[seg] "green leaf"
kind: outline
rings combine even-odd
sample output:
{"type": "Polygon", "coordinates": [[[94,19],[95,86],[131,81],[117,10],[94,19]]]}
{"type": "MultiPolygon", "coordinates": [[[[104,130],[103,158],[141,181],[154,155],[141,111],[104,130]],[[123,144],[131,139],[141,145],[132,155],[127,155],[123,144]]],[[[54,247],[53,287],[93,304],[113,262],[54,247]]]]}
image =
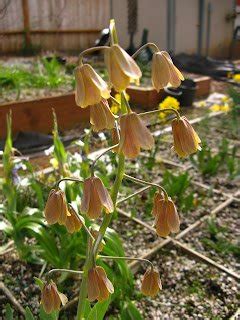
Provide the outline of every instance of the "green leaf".
{"type": "Polygon", "coordinates": [[[132,301],[126,301],[123,306],[121,314],[121,319],[124,320],[143,320],[143,319],[140,313],[132,301]]]}
{"type": "Polygon", "coordinates": [[[52,312],[51,314],[47,314],[44,310],[42,306],[41,305],[39,314],[40,320],[57,320],[58,318],[59,312],[55,311],[57,312],[52,312]]]}
{"type": "Polygon", "coordinates": [[[29,308],[28,306],[25,310],[25,320],[35,320],[33,315],[30,309],[29,308]]]}
{"type": "Polygon", "coordinates": [[[92,309],[87,318],[87,320],[100,320],[104,319],[104,316],[107,310],[111,300],[111,298],[108,299],[108,300],[101,302],[97,302],[92,309]]]}
{"type": "Polygon", "coordinates": [[[40,278],[36,277],[34,277],[34,279],[35,283],[39,286],[42,291],[44,284],[44,283],[40,278]]]}
{"type": "Polygon", "coordinates": [[[6,320],[13,320],[13,310],[9,303],[6,305],[6,320]]]}

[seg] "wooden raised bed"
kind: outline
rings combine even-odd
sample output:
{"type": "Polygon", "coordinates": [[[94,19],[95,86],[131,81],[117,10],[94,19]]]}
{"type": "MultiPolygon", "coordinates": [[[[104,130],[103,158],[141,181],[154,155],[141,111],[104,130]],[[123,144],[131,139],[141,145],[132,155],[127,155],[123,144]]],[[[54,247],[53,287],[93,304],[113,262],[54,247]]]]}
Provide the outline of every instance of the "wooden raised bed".
{"type": "Polygon", "coordinates": [[[32,131],[46,133],[50,133],[53,128],[53,118],[52,113],[54,108],[57,116],[59,130],[64,130],[71,129],[77,126],[83,126],[89,123],[89,108],[83,109],[76,105],[75,100],[74,93],[70,93],[58,96],[49,97],[33,100],[7,103],[0,106],[0,138],[4,138],[6,135],[6,117],[10,110],[12,111],[12,128],[13,134],[17,134],[20,131],[32,131]]]}
{"type": "MultiPolygon", "coordinates": [[[[14,102],[7,103],[0,106],[0,138],[5,138],[6,134],[6,116],[12,109],[12,129],[14,135],[21,131],[32,131],[36,132],[49,133],[52,131],[53,125],[52,109],[55,110],[57,117],[59,129],[61,131],[69,129],[72,129],[77,126],[84,127],[89,123],[89,108],[83,109],[76,105],[75,100],[74,93],[67,94],[51,97],[47,97],[34,100],[14,102]]],[[[130,96],[131,102],[144,108],[149,109],[154,109],[162,99],[163,95],[163,91],[158,92],[151,87],[144,88],[140,87],[131,86],[126,90],[130,96]]],[[[211,81],[209,77],[201,77],[194,79],[197,83],[197,89],[196,96],[197,98],[208,95],[210,91],[210,85],[211,81]]]]}
{"type": "MultiPolygon", "coordinates": [[[[130,95],[130,101],[135,104],[140,106],[144,106],[147,109],[154,108],[162,101],[164,94],[164,90],[160,90],[159,94],[153,87],[144,87],[131,86],[127,89],[127,93],[130,95]]],[[[208,96],[210,92],[211,78],[207,76],[200,76],[193,79],[197,83],[196,98],[204,97],[208,96]]]]}

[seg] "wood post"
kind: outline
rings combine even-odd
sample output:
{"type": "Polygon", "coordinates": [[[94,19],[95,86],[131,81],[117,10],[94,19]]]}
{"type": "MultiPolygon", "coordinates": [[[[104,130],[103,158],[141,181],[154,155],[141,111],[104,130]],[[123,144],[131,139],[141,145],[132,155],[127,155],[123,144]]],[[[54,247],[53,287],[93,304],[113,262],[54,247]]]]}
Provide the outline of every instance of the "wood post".
{"type": "Polygon", "coordinates": [[[26,48],[30,48],[31,46],[31,37],[30,26],[29,9],[29,5],[28,0],[22,0],[22,4],[23,20],[24,27],[25,39],[26,48]]]}

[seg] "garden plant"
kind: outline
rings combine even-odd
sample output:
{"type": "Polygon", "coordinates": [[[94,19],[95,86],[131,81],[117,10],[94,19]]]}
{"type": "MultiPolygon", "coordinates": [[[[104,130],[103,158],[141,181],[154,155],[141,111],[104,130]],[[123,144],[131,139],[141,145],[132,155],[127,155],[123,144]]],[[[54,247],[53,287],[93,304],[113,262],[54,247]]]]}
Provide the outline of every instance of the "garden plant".
{"type": "MultiPolygon", "coordinates": [[[[127,173],[126,159],[134,159],[138,157],[141,149],[150,150],[154,147],[154,139],[151,133],[142,120],[143,113],[138,114],[132,111],[126,96],[125,90],[131,82],[138,83],[141,77],[141,71],[134,59],[147,45],[153,50],[152,73],[152,81],[154,88],[158,91],[168,85],[175,87],[179,86],[183,77],[179,70],[175,67],[168,53],[164,51],[160,51],[155,44],[149,43],[141,48],[131,57],[119,46],[115,24],[111,20],[110,25],[111,42],[110,46],[91,48],[82,52],[79,57],[79,66],[75,69],[76,87],[76,103],[80,108],[90,107],[90,120],[93,130],[98,132],[104,129],[111,130],[112,138],[107,148],[95,158],[90,167],[90,176],[79,178],[68,176],[69,171],[66,166],[62,166],[62,177],[56,184],[49,194],[44,211],[44,215],[48,224],[64,226],[72,236],[83,230],[86,234],[81,240],[86,242],[86,252],[81,254],[86,258],[82,270],[60,269],[52,269],[45,274],[45,280],[37,280],[42,289],[41,298],[41,304],[47,314],[58,312],[61,306],[67,302],[66,296],[59,292],[55,280],[55,275],[70,273],[80,275],[80,283],[79,298],[76,319],[102,319],[111,301],[111,297],[116,289],[108,276],[108,270],[104,268],[102,262],[106,260],[111,260],[120,265],[122,261],[139,260],[149,265],[143,277],[141,289],[142,293],[154,298],[162,288],[159,272],[149,260],[131,256],[102,254],[104,246],[103,240],[108,232],[112,218],[116,215],[118,200],[118,195],[123,179],[127,179],[137,184],[152,186],[156,191],[152,201],[153,205],[152,213],[155,219],[155,225],[156,233],[161,237],[166,237],[172,232],[179,232],[180,222],[176,207],[165,189],[160,185],[140,179],[127,173]],[[84,63],[84,58],[87,54],[100,49],[104,54],[109,80],[109,85],[100,77],[90,65],[84,63]],[[96,174],[99,159],[110,153],[113,160],[112,171],[108,173],[114,180],[110,193],[103,180],[96,174]],[[76,183],[82,186],[81,204],[73,205],[67,202],[76,183]],[[120,109],[119,114],[115,115],[111,112],[108,100],[118,104],[120,109]],[[120,103],[113,98],[110,93],[111,87],[121,95],[120,103]],[[91,303],[98,300],[94,307],[91,303]],[[61,186],[64,182],[65,191],[61,186]]],[[[172,128],[174,143],[173,149],[181,157],[186,157],[200,149],[200,139],[186,118],[181,116],[177,110],[172,108],[151,111],[148,113],[172,112],[175,116],[172,122],[172,128]]],[[[60,153],[56,156],[60,159],[60,163],[64,163],[60,153]]],[[[138,196],[132,193],[131,197],[138,196]]],[[[9,192],[9,197],[13,196],[9,192]]]]}

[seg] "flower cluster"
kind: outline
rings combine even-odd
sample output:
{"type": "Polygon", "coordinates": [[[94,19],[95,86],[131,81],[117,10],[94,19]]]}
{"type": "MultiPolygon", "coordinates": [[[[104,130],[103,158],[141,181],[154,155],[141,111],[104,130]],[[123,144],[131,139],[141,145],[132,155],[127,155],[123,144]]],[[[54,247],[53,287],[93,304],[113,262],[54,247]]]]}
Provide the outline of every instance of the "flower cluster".
{"type": "MultiPolygon", "coordinates": [[[[59,181],[56,189],[51,190],[45,208],[45,218],[50,225],[57,223],[65,226],[68,232],[72,233],[78,231],[83,226],[89,237],[86,263],[83,271],[84,275],[81,288],[90,301],[96,300],[101,301],[106,300],[114,292],[114,288],[103,267],[96,265],[96,259],[103,256],[97,256],[103,245],[104,233],[110,221],[111,215],[115,210],[117,194],[123,177],[129,178],[133,181],[139,181],[151,186],[160,188],[154,197],[152,213],[155,219],[156,233],[162,237],[166,237],[171,233],[177,233],[180,228],[180,220],[174,203],[163,188],[153,183],[148,183],[125,174],[121,170],[117,170],[117,175],[113,189],[113,199],[100,178],[94,175],[94,168],[97,158],[93,163],[91,169],[91,176],[83,181],[75,178],[65,178],[60,180],[72,180],[83,184],[83,193],[79,210],[90,219],[98,219],[104,210],[104,215],[101,227],[98,231],[87,228],[82,217],[75,211],[71,205],[67,204],[66,197],[63,191],[59,189],[59,181]]],[[[111,150],[120,154],[124,164],[124,157],[134,160],[140,153],[141,149],[150,151],[154,146],[154,138],[139,114],[131,110],[125,91],[130,83],[138,83],[142,75],[140,69],[132,57],[127,54],[118,44],[113,44],[109,47],[102,47],[109,78],[109,85],[104,81],[89,64],[82,64],[83,53],[80,57],[79,64],[75,71],[76,85],[76,104],[82,108],[90,107],[90,122],[95,132],[107,129],[112,131],[112,140],[115,144],[99,156],[111,150]],[[111,97],[111,88],[118,92],[117,100],[111,97]],[[115,111],[112,108],[119,103],[119,110],[115,111]],[[113,106],[109,107],[109,100],[113,101],[113,106]]],[[[176,116],[172,122],[173,143],[175,152],[181,157],[185,157],[200,149],[200,139],[189,122],[185,117],[181,117],[177,110],[179,106],[173,98],[169,98],[160,105],[160,111],[173,111],[176,116]]],[[[152,84],[157,91],[168,85],[175,87],[179,86],[183,77],[181,73],[176,67],[168,53],[160,50],[154,45],[152,68],[152,84]]],[[[45,311],[49,313],[54,310],[59,310],[61,303],[66,301],[53,282],[47,282],[44,286],[42,292],[42,303],[45,311]]],[[[150,261],[146,260],[151,264],[151,268],[146,271],[143,278],[141,289],[143,294],[154,297],[162,287],[159,273],[153,266],[150,261]]],[[[127,259],[127,257],[107,257],[118,259],[127,259]]],[[[130,257],[131,260],[139,258],[130,257]]]]}
{"type": "Polygon", "coordinates": [[[176,98],[168,96],[159,104],[159,108],[160,114],[159,112],[159,117],[163,119],[164,117],[165,119],[166,115],[170,113],[170,111],[165,110],[170,108],[175,110],[179,110],[180,108],[180,104],[178,100],[176,98]],[[167,112],[164,112],[165,111],[167,112]]]}

